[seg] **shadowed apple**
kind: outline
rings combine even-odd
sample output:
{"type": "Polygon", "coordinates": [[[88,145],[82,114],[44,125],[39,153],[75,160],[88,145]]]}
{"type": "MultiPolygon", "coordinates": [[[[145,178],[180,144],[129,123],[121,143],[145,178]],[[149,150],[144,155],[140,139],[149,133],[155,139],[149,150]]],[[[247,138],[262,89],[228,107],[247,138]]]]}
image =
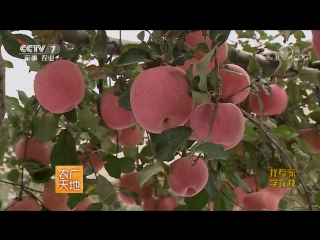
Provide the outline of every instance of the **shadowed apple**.
{"type": "Polygon", "coordinates": [[[83,165],[83,168],[84,170],[90,166],[94,169],[95,172],[98,172],[103,169],[106,162],[103,161],[103,157],[98,156],[98,153],[94,152],[96,151],[101,148],[97,146],[93,146],[89,143],[85,143],[81,145],[84,147],[85,151],[86,152],[78,155],[78,156],[80,163],[80,165],[83,165]]]}
{"type": "Polygon", "coordinates": [[[286,92],[285,89],[276,84],[272,84],[270,85],[271,91],[269,95],[266,94],[262,88],[263,87],[259,87],[259,92],[251,95],[250,98],[250,107],[253,112],[258,116],[270,116],[282,113],[286,108],[287,107],[288,97],[286,92]],[[259,97],[256,95],[259,95],[262,103],[264,112],[261,111],[259,104],[259,97]]]}
{"type": "Polygon", "coordinates": [[[120,106],[119,107],[118,101],[119,97],[114,95],[115,91],[116,90],[108,90],[102,97],[100,107],[102,117],[105,123],[110,127],[116,130],[121,130],[132,126],[135,125],[134,121],[132,117],[131,112],[124,109],[120,106]]]}
{"type": "Polygon", "coordinates": [[[90,166],[94,169],[95,172],[98,172],[104,168],[105,163],[102,159],[102,157],[98,157],[97,153],[91,153],[87,156],[86,154],[78,155],[80,163],[80,165],[83,165],[83,168],[84,170],[90,166]],[[88,161],[85,162],[85,161],[87,157],[89,158],[88,161]]]}
{"type": "Polygon", "coordinates": [[[227,66],[232,70],[239,73],[239,74],[235,73],[233,73],[225,69],[221,68],[219,71],[219,75],[223,80],[223,82],[221,88],[221,94],[220,98],[223,100],[227,100],[228,99],[230,103],[238,104],[247,98],[249,94],[250,90],[250,78],[246,71],[242,68],[236,65],[232,64],[228,64],[227,66]]]}
{"type": "Polygon", "coordinates": [[[118,138],[118,142],[120,146],[129,147],[129,148],[134,147],[140,143],[143,139],[145,131],[146,130],[141,129],[137,126],[136,125],[134,129],[130,128],[127,128],[123,129],[118,138]]]}
{"type": "Polygon", "coordinates": [[[311,149],[313,155],[314,154],[320,153],[320,134],[316,129],[312,128],[308,128],[306,129],[301,129],[297,132],[299,133],[298,137],[301,139],[305,140],[309,145],[311,149]]]}
{"type": "Polygon", "coordinates": [[[9,202],[5,208],[5,211],[40,211],[41,209],[41,207],[38,201],[34,198],[30,196],[22,196],[22,198],[19,202],[17,199],[18,198],[13,199],[9,202]]]}
{"type": "MultiPolygon", "coordinates": [[[[207,32],[208,36],[204,39],[202,32],[203,31],[196,31],[198,32],[193,32],[188,34],[185,38],[185,41],[186,45],[192,47],[190,48],[195,48],[198,44],[203,43],[207,44],[209,51],[211,50],[212,41],[209,36],[210,31],[207,32]]],[[[221,46],[217,48],[217,61],[219,67],[225,60],[226,60],[228,52],[228,46],[226,42],[224,42],[221,46]]],[[[207,53],[198,50],[194,52],[196,59],[200,60],[207,53]]],[[[208,70],[209,73],[215,66],[215,60],[212,60],[210,64],[208,70]]],[[[197,71],[196,74],[194,75],[198,75],[197,71]]]]}
{"type": "Polygon", "coordinates": [[[42,201],[45,207],[51,211],[70,211],[69,206],[68,208],[67,202],[69,197],[68,194],[64,193],[56,193],[55,190],[55,180],[50,180],[50,182],[46,183],[43,190],[42,195],[42,201]]]}
{"type": "Polygon", "coordinates": [[[258,191],[260,192],[255,192],[247,195],[244,199],[244,209],[247,211],[260,211],[265,209],[270,211],[274,211],[278,210],[278,201],[275,196],[268,192],[264,191],[258,191]]]}
{"type": "Polygon", "coordinates": [[[204,188],[207,183],[209,175],[207,166],[203,159],[195,156],[191,159],[187,157],[183,157],[177,160],[170,165],[169,175],[168,178],[168,182],[170,186],[172,191],[176,194],[180,196],[189,197],[193,196],[197,194],[204,188]]]}
{"type": "MultiPolygon", "coordinates": [[[[257,176],[252,175],[248,177],[243,179],[242,179],[248,186],[253,192],[261,191],[265,191],[270,193],[274,195],[278,201],[291,189],[286,187],[281,187],[278,185],[273,187],[270,183],[270,178],[268,184],[264,189],[263,189],[258,186],[258,184],[259,180],[257,176]]],[[[278,183],[282,179],[287,179],[277,176],[278,183]]],[[[241,192],[245,193],[240,187],[238,191],[241,192]]]]}
{"type": "MultiPolygon", "coordinates": [[[[236,146],[241,140],[244,134],[245,122],[242,114],[240,110],[236,105],[229,103],[220,103],[218,105],[216,114],[214,118],[212,130],[212,137],[208,141],[213,143],[218,144],[223,146],[226,151],[236,146]]],[[[200,142],[207,138],[210,130],[210,124],[213,118],[213,110],[215,110],[215,104],[206,104],[198,105],[195,109],[191,117],[191,128],[194,129],[194,135],[197,141],[200,142]]]]}
{"type": "Polygon", "coordinates": [[[112,141],[116,141],[117,135],[117,134],[119,135],[121,134],[121,130],[116,130],[108,126],[104,121],[104,120],[99,117],[100,118],[97,118],[99,126],[101,126],[105,128],[106,128],[107,132],[106,137],[110,139],[112,141]]]}
{"type": "Polygon", "coordinates": [[[178,206],[175,199],[171,196],[161,196],[160,198],[156,200],[155,198],[151,197],[146,200],[145,201],[143,205],[143,211],[171,211],[178,206]]]}
{"type": "Polygon", "coordinates": [[[38,142],[35,137],[30,137],[32,138],[28,138],[26,153],[26,156],[25,154],[26,139],[24,139],[20,140],[15,149],[15,154],[17,159],[24,159],[24,155],[25,157],[26,160],[36,160],[41,164],[45,166],[49,166],[51,163],[50,157],[52,150],[52,148],[48,148],[48,147],[51,143],[52,142],[48,142],[42,143],[38,142]]]}
{"type": "MultiPolygon", "coordinates": [[[[139,183],[139,172],[133,172],[122,175],[122,176],[119,182],[119,188],[123,188],[136,193],[139,195],[141,203],[143,204],[146,199],[150,197],[153,193],[154,191],[154,187],[149,184],[153,184],[151,179],[149,180],[144,184],[142,188],[140,188],[139,183]]],[[[124,195],[123,193],[119,192],[119,196],[122,201],[127,205],[132,206],[136,205],[135,201],[132,197],[124,195]]]]}

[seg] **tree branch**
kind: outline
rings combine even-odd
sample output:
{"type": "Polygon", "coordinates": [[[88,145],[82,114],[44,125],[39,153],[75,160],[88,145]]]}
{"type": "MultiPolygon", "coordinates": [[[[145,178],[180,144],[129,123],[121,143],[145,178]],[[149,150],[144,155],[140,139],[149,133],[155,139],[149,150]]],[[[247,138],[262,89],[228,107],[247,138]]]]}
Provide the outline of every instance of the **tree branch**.
{"type": "MultiPolygon", "coordinates": [[[[6,113],[5,104],[5,71],[6,71],[5,67],[5,63],[1,53],[1,47],[0,50],[0,135],[1,137],[1,132],[3,120],[6,113]]],[[[1,45],[1,35],[0,37],[0,47],[1,45]]]]}
{"type": "MultiPolygon", "coordinates": [[[[246,70],[249,65],[249,60],[250,56],[254,57],[257,61],[257,62],[263,70],[269,72],[270,74],[275,72],[279,66],[280,62],[281,61],[275,60],[270,60],[260,54],[255,54],[240,50],[238,50],[234,48],[229,45],[229,51],[228,55],[230,63],[232,63],[240,66],[246,70]]],[[[120,46],[120,40],[115,38],[109,37],[108,48],[108,54],[119,55],[120,53],[119,48],[116,46],[120,46]]],[[[315,72],[319,72],[320,68],[320,61],[315,61],[317,62],[310,62],[307,67],[303,67],[303,70],[306,71],[315,72]]],[[[121,45],[124,46],[128,44],[139,44],[139,42],[129,41],[125,40],[121,40],[121,45]]]]}
{"type": "Polygon", "coordinates": [[[296,170],[296,174],[298,182],[300,183],[304,191],[308,201],[308,205],[309,211],[313,211],[311,199],[311,195],[309,191],[307,189],[301,178],[299,173],[291,159],[288,156],[281,147],[272,136],[270,132],[257,120],[250,114],[245,111],[241,109],[240,109],[244,116],[257,126],[265,135],[270,142],[277,148],[280,153],[280,154],[285,160],[285,164],[287,168],[293,168],[296,170]]]}
{"type": "Polygon", "coordinates": [[[61,39],[63,41],[68,42],[73,44],[77,47],[84,46],[88,46],[86,45],[90,44],[90,38],[88,33],[84,30],[57,30],[60,31],[61,39]]]}

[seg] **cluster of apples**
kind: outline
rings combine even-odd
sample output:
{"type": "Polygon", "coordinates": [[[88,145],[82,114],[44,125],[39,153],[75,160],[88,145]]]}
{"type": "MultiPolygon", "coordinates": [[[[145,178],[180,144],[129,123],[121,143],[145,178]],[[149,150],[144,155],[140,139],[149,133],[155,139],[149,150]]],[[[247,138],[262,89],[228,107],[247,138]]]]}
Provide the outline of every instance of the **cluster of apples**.
{"type": "MultiPolygon", "coordinates": [[[[214,107],[214,103],[203,104],[196,106],[193,100],[188,94],[190,87],[185,71],[193,64],[193,73],[197,76],[196,64],[206,53],[195,51],[195,57],[185,62],[183,66],[174,67],[168,66],[161,66],[149,69],[141,73],[132,84],[130,98],[133,118],[138,125],[149,132],[158,133],[168,129],[184,125],[191,127],[193,132],[189,139],[201,142],[208,136],[214,107]]],[[[236,105],[240,103],[250,96],[250,78],[245,70],[235,64],[228,64],[228,68],[240,74],[235,74],[223,67],[218,71],[223,80],[220,97],[223,102],[219,102],[212,130],[212,136],[209,141],[223,146],[226,151],[237,145],[243,137],[245,124],[244,118],[240,110],[236,105]]],[[[203,159],[198,159],[196,166],[191,166],[189,159],[185,157],[177,160],[170,165],[168,180],[172,192],[179,196],[190,197],[200,192],[205,186],[208,180],[208,169],[203,159]]],[[[250,97],[250,105],[252,109],[258,116],[265,115],[274,115],[283,112],[287,105],[287,95],[285,89],[275,84],[271,84],[271,94],[267,95],[261,87],[257,94],[250,97]],[[264,105],[264,113],[258,106],[258,94],[264,105]]],[[[203,42],[202,31],[188,34],[184,42],[191,47],[203,42]]],[[[217,50],[217,62],[219,66],[226,60],[228,48],[225,42],[217,50]]],[[[139,188],[138,181],[138,172],[130,182],[124,178],[120,180],[127,183],[120,186],[128,188],[135,182],[136,188],[139,188]]],[[[143,187],[144,191],[139,195],[143,202],[147,199],[144,194],[148,191],[148,187],[143,187]]],[[[176,205],[161,203],[161,196],[158,203],[162,206],[167,206],[168,211],[176,205]]],[[[134,205],[135,201],[121,197],[125,203],[134,205]]],[[[212,61],[209,66],[208,73],[214,68],[216,63],[212,61]]],[[[206,42],[210,50],[212,41],[206,37],[206,42]]]]}
{"type": "MultiPolygon", "coordinates": [[[[236,187],[228,181],[222,184],[228,189],[233,188],[237,199],[234,205],[233,210],[237,210],[241,208],[247,211],[258,211],[265,210],[274,211],[278,210],[278,206],[279,202],[282,198],[290,189],[288,188],[272,187],[269,183],[264,189],[260,188],[257,184],[259,180],[256,176],[252,175],[248,177],[243,179],[242,180],[246,183],[249,188],[251,192],[248,194],[244,192],[242,188],[236,187]]],[[[209,207],[213,212],[214,206],[211,202],[209,207]]]]}
{"type": "MultiPolygon", "coordinates": [[[[67,202],[69,197],[68,194],[64,193],[63,194],[55,192],[55,180],[51,180],[45,184],[43,189],[42,196],[42,203],[48,210],[53,211],[70,211],[69,206],[68,208],[67,202]]],[[[6,207],[6,211],[41,211],[41,206],[37,199],[32,196],[22,196],[22,198],[20,199],[15,198],[8,203],[6,207]]],[[[92,199],[88,197],[84,197],[77,205],[72,211],[85,211],[88,207],[90,205],[94,203],[92,199]]]]}
{"type": "MultiPolygon", "coordinates": [[[[242,139],[245,127],[245,120],[237,105],[249,97],[251,110],[258,116],[270,116],[283,112],[287,105],[288,98],[284,88],[276,84],[270,84],[271,93],[267,95],[261,86],[258,92],[250,94],[250,77],[244,69],[234,64],[229,64],[225,67],[220,67],[226,60],[229,46],[225,42],[217,48],[216,60],[211,61],[208,68],[208,74],[216,65],[216,61],[219,68],[219,75],[223,80],[219,94],[220,98],[217,108],[214,103],[209,103],[197,105],[188,93],[191,87],[185,72],[193,63],[193,74],[198,76],[196,64],[206,53],[199,51],[194,52],[195,57],[186,61],[183,66],[159,66],[144,71],[138,75],[131,86],[130,99],[132,111],[128,111],[119,106],[119,97],[118,90],[111,89],[104,93],[101,100],[100,109],[102,119],[98,119],[113,133],[107,136],[113,141],[117,141],[119,145],[127,147],[134,147],[143,141],[145,131],[158,134],[168,129],[180,126],[188,126],[194,130],[189,139],[200,142],[207,138],[209,131],[214,109],[217,109],[211,133],[212,137],[207,141],[222,145],[225,151],[234,148],[242,139]],[[262,101],[264,112],[259,108],[259,97],[262,101]]],[[[84,78],[81,71],[76,64],[65,60],[58,60],[43,67],[37,74],[34,81],[34,89],[35,95],[42,107],[52,113],[60,114],[68,112],[77,106],[83,99],[86,88],[84,78]]],[[[190,159],[183,157],[171,163],[168,177],[168,181],[173,193],[180,196],[188,197],[196,195],[204,188],[208,180],[208,168],[203,159],[190,159]],[[196,160],[197,164],[190,164],[196,160]]],[[[138,193],[145,210],[156,209],[171,210],[177,205],[172,196],[159,196],[153,197],[154,188],[151,178],[141,189],[138,182],[139,171],[123,175],[118,186],[138,193]]],[[[33,137],[28,143],[26,159],[35,159],[45,166],[50,165],[50,148],[45,147],[50,143],[40,144],[33,137]]],[[[208,36],[204,42],[201,30],[187,35],[185,41],[187,46],[194,48],[200,43],[205,42],[210,50],[212,42],[208,36]]],[[[90,162],[96,172],[100,171],[105,163],[94,153],[90,153],[90,162]]],[[[16,146],[16,153],[18,158],[23,158],[25,139],[16,146]]],[[[120,199],[126,204],[134,206],[135,200],[119,192],[120,199]]],[[[63,200],[52,201],[45,206],[49,209],[54,210],[58,208],[63,210],[66,205],[59,206],[52,202],[64,202],[63,200]]],[[[49,199],[54,199],[54,191],[45,190],[43,195],[49,194],[49,199]]],[[[78,155],[82,165],[89,166],[84,161],[86,154],[78,155]]],[[[50,189],[51,184],[47,184],[44,189],[50,189]]],[[[58,194],[61,199],[64,194],[58,194]]],[[[88,144],[83,146],[89,148],[88,144]]]]}
{"type": "MultiPolygon", "coordinates": [[[[35,137],[28,138],[27,147],[25,139],[20,140],[18,144],[16,145],[15,152],[17,159],[36,160],[40,164],[44,166],[48,166],[51,164],[50,157],[52,150],[50,147],[51,142],[39,143],[35,137]]],[[[66,211],[70,210],[67,205],[68,198],[68,194],[56,194],[54,186],[55,182],[51,179],[44,187],[42,195],[42,201],[45,207],[51,211],[66,211]]],[[[90,166],[92,167],[95,172],[99,172],[103,168],[105,163],[102,158],[98,156],[98,154],[91,150],[95,150],[89,143],[85,143],[80,146],[84,148],[84,152],[78,155],[80,163],[85,169],[90,166]],[[85,161],[88,155],[90,161],[85,161]]],[[[35,206],[40,209],[40,204],[36,205],[37,200],[33,198],[28,196],[29,197],[23,197],[19,202],[15,199],[8,203],[7,210],[14,211],[19,211],[25,207],[25,210],[33,211],[35,206]],[[15,203],[11,208],[10,206],[14,203],[15,203]],[[28,204],[32,202],[35,204],[28,204]]],[[[89,198],[85,198],[81,201],[80,201],[73,211],[84,211],[91,204],[95,202],[89,198]]]]}

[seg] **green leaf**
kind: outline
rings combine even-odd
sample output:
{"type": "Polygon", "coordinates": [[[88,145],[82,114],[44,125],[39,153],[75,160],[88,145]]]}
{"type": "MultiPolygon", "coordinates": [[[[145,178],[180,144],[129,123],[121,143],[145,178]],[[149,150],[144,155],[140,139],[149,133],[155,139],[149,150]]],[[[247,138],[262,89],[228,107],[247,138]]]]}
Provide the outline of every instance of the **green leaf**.
{"type": "Polygon", "coordinates": [[[214,67],[216,68],[213,68],[209,74],[209,81],[211,86],[215,87],[217,82],[218,81],[219,81],[219,85],[221,85],[221,78],[219,76],[219,67],[214,67]]]}
{"type": "Polygon", "coordinates": [[[320,111],[318,110],[314,110],[316,111],[313,111],[307,115],[311,118],[311,119],[315,121],[317,125],[320,125],[320,111]]]}
{"type": "Polygon", "coordinates": [[[192,63],[186,71],[186,74],[188,79],[191,84],[192,80],[193,82],[194,76],[193,72],[194,66],[192,63]]]}
{"type": "Polygon", "coordinates": [[[257,63],[257,59],[253,56],[249,55],[249,59],[248,74],[250,75],[251,79],[255,78],[256,77],[261,76],[262,71],[260,66],[258,62],[257,63]]]}
{"type": "Polygon", "coordinates": [[[274,129],[273,129],[272,133],[277,137],[280,139],[284,139],[288,141],[298,136],[299,135],[294,128],[290,127],[286,125],[280,125],[280,126],[274,129]]]}
{"type": "Polygon", "coordinates": [[[135,169],[135,162],[133,158],[128,157],[124,157],[119,159],[121,164],[121,172],[124,173],[129,173],[134,171],[135,169]]]}
{"type": "Polygon", "coordinates": [[[54,166],[61,165],[79,165],[79,161],[78,156],[76,150],[76,142],[72,135],[71,134],[66,128],[59,133],[57,141],[52,150],[51,157],[50,155],[52,169],[56,167],[54,166]]]}
{"type": "Polygon", "coordinates": [[[287,71],[288,66],[288,62],[286,61],[289,59],[283,59],[285,60],[281,61],[277,69],[273,72],[271,76],[274,77],[282,77],[284,76],[286,71],[287,71]]]}
{"type": "Polygon", "coordinates": [[[236,34],[237,32],[238,38],[250,38],[254,37],[254,32],[256,31],[252,30],[235,30],[236,34]]]}
{"type": "Polygon", "coordinates": [[[200,81],[198,86],[200,90],[206,92],[207,90],[207,83],[208,67],[210,63],[215,52],[215,48],[208,53],[196,64],[196,68],[200,78],[200,81]]]}
{"type": "Polygon", "coordinates": [[[257,172],[256,170],[256,174],[259,176],[258,183],[259,187],[262,188],[266,188],[266,187],[269,183],[269,171],[263,170],[262,169],[257,172]]]}
{"type": "Polygon", "coordinates": [[[214,211],[229,211],[233,208],[230,209],[230,204],[227,204],[231,201],[229,200],[225,201],[226,200],[222,197],[218,198],[213,202],[214,207],[214,211]],[[228,202],[226,201],[230,201],[228,202]]]}
{"type": "Polygon", "coordinates": [[[29,72],[33,71],[38,72],[40,70],[41,66],[38,61],[26,61],[26,62],[29,67],[29,72]]]}
{"type": "Polygon", "coordinates": [[[74,193],[72,194],[68,194],[69,196],[67,203],[68,206],[70,210],[74,209],[83,198],[83,194],[74,193]]]}
{"type": "Polygon", "coordinates": [[[208,181],[205,187],[205,189],[207,192],[209,196],[209,200],[212,201],[213,201],[219,197],[220,193],[220,187],[216,179],[216,174],[212,173],[214,172],[209,172],[209,176],[208,181]]]}
{"type": "Polygon", "coordinates": [[[192,93],[192,98],[194,99],[195,103],[199,105],[205,103],[210,103],[211,101],[208,95],[208,93],[202,92],[198,92],[193,90],[192,93]]]}
{"type": "Polygon", "coordinates": [[[44,143],[51,140],[56,134],[58,127],[59,120],[56,118],[55,118],[53,114],[45,114],[47,113],[43,114],[38,126],[37,127],[35,132],[36,134],[36,138],[40,143],[44,143]]]}
{"type": "Polygon", "coordinates": [[[78,118],[77,114],[77,110],[75,108],[70,111],[63,114],[68,122],[75,123],[77,122],[78,118]]]}
{"type": "Polygon", "coordinates": [[[134,159],[127,157],[119,158],[114,156],[110,154],[106,154],[108,155],[104,156],[103,161],[106,161],[105,168],[106,170],[112,178],[113,177],[119,179],[121,178],[121,173],[126,173],[133,172],[135,169],[134,159]]]}
{"type": "Polygon", "coordinates": [[[174,159],[176,151],[177,151],[182,147],[184,146],[187,140],[190,136],[192,133],[192,129],[188,127],[183,126],[179,126],[179,127],[169,129],[162,132],[159,136],[155,142],[155,158],[161,160],[166,161],[170,161],[174,159]]]}
{"type": "Polygon", "coordinates": [[[12,62],[5,60],[4,61],[5,67],[8,68],[13,68],[13,66],[12,62]]]}
{"type": "Polygon", "coordinates": [[[94,132],[98,129],[98,122],[93,114],[88,110],[79,110],[78,115],[79,122],[79,126],[82,127],[90,129],[94,132]]]}
{"type": "Polygon", "coordinates": [[[156,162],[145,166],[142,170],[139,175],[139,186],[142,188],[143,185],[154,175],[159,173],[163,168],[162,164],[158,161],[154,161],[156,162]]]}
{"type": "Polygon", "coordinates": [[[160,56],[164,53],[161,51],[160,44],[153,42],[148,42],[148,44],[151,48],[152,49],[155,56],[160,56]]]}
{"type": "Polygon", "coordinates": [[[103,203],[109,206],[111,206],[117,198],[117,192],[112,184],[106,178],[101,175],[100,174],[97,178],[98,183],[96,184],[95,189],[95,190],[101,201],[103,203]]]}
{"type": "Polygon", "coordinates": [[[25,57],[25,55],[21,54],[20,48],[21,44],[19,43],[17,39],[13,34],[9,33],[10,34],[6,34],[2,35],[2,39],[1,39],[3,46],[8,54],[12,56],[20,59],[24,59],[25,57]]]}
{"type": "Polygon", "coordinates": [[[126,196],[128,196],[132,198],[134,201],[135,199],[135,203],[140,206],[141,206],[141,201],[139,195],[135,192],[122,188],[120,188],[119,191],[126,196]]]}
{"type": "Polygon", "coordinates": [[[37,161],[33,160],[28,160],[27,162],[23,163],[23,165],[28,172],[33,182],[38,183],[44,183],[50,180],[53,175],[54,175],[54,171],[51,167],[40,165],[37,161]]]}
{"type": "Polygon", "coordinates": [[[20,176],[20,174],[19,170],[15,169],[14,169],[10,170],[10,171],[7,176],[7,179],[12,182],[17,182],[20,176]]]}
{"type": "Polygon", "coordinates": [[[88,206],[89,207],[85,210],[88,211],[102,211],[104,206],[101,202],[99,203],[94,203],[88,206]]]}
{"type": "Polygon", "coordinates": [[[257,139],[259,138],[259,134],[257,133],[253,127],[254,126],[250,123],[246,123],[245,126],[245,133],[242,140],[245,141],[249,142],[253,142],[257,139]]]}
{"type": "Polygon", "coordinates": [[[228,171],[224,172],[224,173],[226,177],[235,187],[239,187],[245,191],[246,193],[250,193],[251,191],[247,184],[237,175],[233,172],[229,171],[228,171]]]}
{"type": "Polygon", "coordinates": [[[23,91],[18,90],[17,93],[18,91],[18,95],[19,99],[21,102],[25,107],[29,107],[32,102],[34,99],[34,97],[29,98],[23,91]]]}
{"type": "Polygon", "coordinates": [[[306,168],[304,173],[307,173],[311,171],[316,170],[316,171],[318,170],[318,166],[320,166],[320,157],[319,157],[320,155],[318,154],[314,155],[313,155],[311,160],[309,162],[306,168]]]}
{"type": "Polygon", "coordinates": [[[145,61],[151,57],[149,52],[143,50],[138,48],[131,48],[121,56],[115,64],[116,67],[124,66],[134,64],[145,61]]]}
{"type": "Polygon", "coordinates": [[[200,211],[205,207],[209,200],[209,196],[206,190],[204,189],[197,194],[191,197],[185,197],[184,201],[187,207],[187,211],[200,211]]]}
{"type": "Polygon", "coordinates": [[[102,52],[103,53],[107,53],[107,45],[108,39],[107,35],[106,30],[98,30],[97,33],[96,38],[95,36],[94,42],[92,48],[92,53],[98,53],[102,52]]]}
{"type": "Polygon", "coordinates": [[[130,90],[129,90],[125,92],[118,98],[118,102],[119,106],[128,111],[132,111],[131,107],[130,96],[130,90]]]}
{"type": "Polygon", "coordinates": [[[32,38],[26,35],[22,34],[13,34],[15,37],[30,45],[34,45],[37,44],[32,38]]]}
{"type": "Polygon", "coordinates": [[[228,152],[224,151],[224,150],[223,146],[215,144],[211,142],[204,142],[206,143],[201,143],[195,147],[194,151],[199,153],[203,153],[206,160],[212,160],[221,159],[225,160],[229,158],[229,156],[228,152]]]}
{"type": "MultiPolygon", "coordinates": [[[[230,34],[231,30],[210,30],[209,36],[211,37],[209,38],[213,41],[213,45],[216,42],[220,42],[219,45],[220,46],[227,40],[230,34]]],[[[212,49],[213,49],[217,46],[212,46],[211,50],[212,49]]]]}
{"type": "Polygon", "coordinates": [[[207,53],[209,52],[209,49],[207,44],[205,43],[199,43],[199,45],[198,43],[195,49],[195,50],[200,51],[207,53]]]}
{"type": "Polygon", "coordinates": [[[102,68],[105,64],[107,56],[107,50],[108,36],[107,38],[106,30],[98,30],[92,47],[92,53],[94,53],[97,57],[99,64],[100,68],[102,68]]]}
{"type": "Polygon", "coordinates": [[[2,207],[2,201],[0,199],[0,210],[2,207]]]}
{"type": "Polygon", "coordinates": [[[137,150],[138,149],[134,148],[123,147],[123,154],[126,158],[127,157],[135,159],[137,158],[137,150]]]}
{"type": "Polygon", "coordinates": [[[320,192],[319,189],[315,197],[315,204],[320,205],[320,192]]]}
{"type": "Polygon", "coordinates": [[[311,147],[310,146],[305,140],[298,138],[296,140],[298,144],[300,150],[309,155],[313,154],[312,153],[311,147]]]}
{"type": "Polygon", "coordinates": [[[145,31],[141,31],[137,36],[137,37],[140,41],[144,41],[145,35],[145,31]]]}

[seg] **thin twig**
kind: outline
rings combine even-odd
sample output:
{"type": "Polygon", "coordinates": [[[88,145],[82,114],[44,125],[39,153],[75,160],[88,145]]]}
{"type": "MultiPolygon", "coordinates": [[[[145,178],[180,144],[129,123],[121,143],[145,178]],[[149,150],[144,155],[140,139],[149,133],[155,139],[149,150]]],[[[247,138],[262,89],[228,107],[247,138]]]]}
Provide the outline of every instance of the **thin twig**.
{"type": "Polygon", "coordinates": [[[281,147],[272,136],[270,132],[257,120],[250,114],[245,111],[241,109],[240,109],[244,116],[257,126],[265,135],[270,142],[274,144],[279,151],[282,157],[286,160],[284,164],[288,166],[285,166],[289,168],[294,168],[296,171],[296,176],[304,191],[306,195],[308,201],[308,205],[309,211],[313,211],[311,199],[311,195],[309,191],[308,191],[299,174],[294,164],[281,147]]]}
{"type": "MultiPolygon", "coordinates": [[[[8,184],[14,186],[20,186],[18,187],[22,186],[20,184],[8,182],[9,181],[0,180],[1,183],[8,184]]],[[[28,190],[40,193],[41,193],[43,192],[35,189],[34,189],[24,186],[23,188],[28,190]]]]}
{"type": "Polygon", "coordinates": [[[304,204],[302,204],[298,201],[291,197],[287,196],[284,197],[287,198],[290,200],[295,202],[303,208],[303,209],[308,210],[305,206],[302,205],[304,204]]]}
{"type": "MultiPolygon", "coordinates": [[[[211,118],[209,133],[208,132],[209,139],[211,139],[213,127],[214,119],[217,113],[219,100],[220,98],[220,86],[221,88],[220,81],[219,73],[218,70],[216,76],[215,93],[215,105],[213,111],[212,120],[211,118]]],[[[218,67],[217,56],[217,47],[215,50],[215,64],[216,68],[218,67]]]]}
{"type": "Polygon", "coordinates": [[[116,132],[116,158],[118,156],[119,148],[119,135],[117,130],[116,132]]]}
{"type": "Polygon", "coordinates": [[[230,201],[239,207],[243,210],[245,210],[243,207],[231,199],[225,194],[223,190],[220,189],[220,192],[230,201]]]}
{"type": "MultiPolygon", "coordinates": [[[[24,149],[23,164],[26,160],[26,158],[27,150],[28,140],[30,136],[30,132],[32,125],[33,122],[41,107],[42,106],[38,106],[38,107],[34,113],[29,124],[27,128],[26,137],[25,145],[24,149]]],[[[22,196],[23,189],[24,187],[23,183],[24,175],[24,168],[22,164],[21,173],[21,179],[20,186],[21,188],[19,194],[19,200],[21,200],[22,196]]]]}

